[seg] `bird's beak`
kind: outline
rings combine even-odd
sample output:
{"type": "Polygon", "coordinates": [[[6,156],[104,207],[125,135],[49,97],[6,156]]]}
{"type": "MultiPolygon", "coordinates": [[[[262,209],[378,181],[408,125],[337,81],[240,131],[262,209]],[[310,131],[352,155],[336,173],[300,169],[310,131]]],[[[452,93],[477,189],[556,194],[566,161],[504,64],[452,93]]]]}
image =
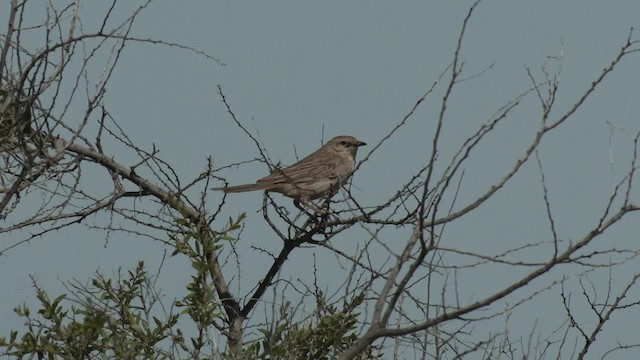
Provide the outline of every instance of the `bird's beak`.
{"type": "Polygon", "coordinates": [[[357,143],[357,147],[358,147],[366,145],[368,145],[364,142],[360,141],[357,143]]]}

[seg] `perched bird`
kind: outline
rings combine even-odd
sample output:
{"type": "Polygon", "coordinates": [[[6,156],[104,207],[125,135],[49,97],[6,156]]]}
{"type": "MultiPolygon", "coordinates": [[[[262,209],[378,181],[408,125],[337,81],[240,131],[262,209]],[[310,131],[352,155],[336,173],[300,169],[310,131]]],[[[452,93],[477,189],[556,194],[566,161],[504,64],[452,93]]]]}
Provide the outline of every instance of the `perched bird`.
{"type": "Polygon", "coordinates": [[[347,182],[354,170],[355,159],[358,148],[367,144],[351,136],[338,136],[332,139],[319,149],[296,163],[283,169],[277,169],[267,176],[252,184],[239,185],[213,189],[223,191],[227,193],[233,193],[260,190],[271,192],[277,192],[294,199],[294,203],[299,207],[299,202],[307,204],[309,200],[332,195],[338,191],[341,186],[347,182]]]}

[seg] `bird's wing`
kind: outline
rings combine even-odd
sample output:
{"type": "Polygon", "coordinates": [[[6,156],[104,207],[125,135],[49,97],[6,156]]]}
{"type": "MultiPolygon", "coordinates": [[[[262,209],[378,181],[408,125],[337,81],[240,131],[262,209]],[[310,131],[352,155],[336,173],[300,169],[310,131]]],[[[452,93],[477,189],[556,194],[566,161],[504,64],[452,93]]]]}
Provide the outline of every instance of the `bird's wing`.
{"type": "Polygon", "coordinates": [[[318,179],[335,179],[338,175],[336,171],[337,164],[335,160],[330,158],[319,158],[311,159],[305,158],[299,162],[284,169],[280,170],[276,170],[269,175],[257,181],[257,183],[268,183],[272,184],[283,183],[295,183],[300,184],[309,181],[314,181],[318,179]]]}

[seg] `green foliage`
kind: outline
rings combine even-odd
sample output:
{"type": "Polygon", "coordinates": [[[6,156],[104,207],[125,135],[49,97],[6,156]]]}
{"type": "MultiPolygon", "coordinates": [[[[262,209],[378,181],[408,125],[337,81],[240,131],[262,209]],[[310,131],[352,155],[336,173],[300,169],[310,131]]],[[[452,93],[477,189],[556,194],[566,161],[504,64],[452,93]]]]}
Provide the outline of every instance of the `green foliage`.
{"type": "MultiPolygon", "coordinates": [[[[176,246],[172,256],[179,254],[186,255],[190,261],[195,272],[187,286],[188,293],[182,301],[176,301],[175,305],[180,308],[184,308],[181,314],[188,314],[197,325],[199,332],[204,335],[192,340],[199,346],[204,346],[205,339],[204,334],[205,329],[211,326],[221,315],[218,311],[218,305],[215,299],[215,289],[210,280],[209,268],[212,254],[223,246],[220,241],[232,241],[236,239],[228,234],[241,228],[245,216],[242,212],[235,221],[229,216],[228,226],[221,231],[211,234],[202,232],[197,226],[189,226],[185,232],[180,236],[176,234],[168,234],[176,246]]],[[[189,225],[189,221],[179,220],[178,223],[182,225],[189,225]]]]}
{"type": "Polygon", "coordinates": [[[14,313],[25,319],[26,331],[21,334],[17,331],[11,331],[8,337],[0,338],[0,356],[73,359],[97,358],[104,359],[142,359],[208,358],[211,354],[218,353],[216,349],[205,351],[210,344],[210,329],[221,316],[209,272],[209,264],[212,254],[222,246],[220,242],[235,240],[228,232],[240,229],[244,213],[235,220],[230,218],[228,224],[222,232],[210,233],[192,225],[187,221],[177,221],[186,230],[169,235],[175,244],[174,255],[181,254],[188,258],[195,273],[186,287],[187,294],[173,304],[184,309],[178,314],[170,313],[160,318],[153,309],[160,301],[142,262],[125,276],[118,276],[117,280],[108,279],[99,274],[94,277],[90,287],[76,286],[71,292],[76,299],[69,300],[67,295],[61,295],[52,300],[44,290],[38,288],[39,309],[35,315],[25,304],[16,308],[14,313]],[[186,338],[178,324],[186,313],[197,331],[189,330],[194,336],[186,338]]]}
{"type": "MultiPolygon", "coordinates": [[[[245,348],[244,358],[249,359],[334,359],[358,339],[357,332],[358,327],[357,320],[360,314],[355,310],[365,298],[361,295],[357,296],[349,303],[345,303],[341,309],[327,303],[323,294],[319,292],[316,296],[317,307],[313,319],[305,323],[294,323],[292,317],[292,308],[290,303],[283,304],[280,310],[280,318],[269,328],[258,329],[264,337],[260,340],[255,342],[245,348]]],[[[372,359],[381,358],[381,354],[375,352],[375,348],[369,348],[355,359],[372,359]]]]}
{"type": "Polygon", "coordinates": [[[172,339],[172,328],[176,325],[178,317],[173,315],[164,320],[149,315],[143,289],[148,279],[143,264],[139,263],[134,271],[129,272],[129,276],[114,285],[112,281],[99,276],[93,279],[91,288],[84,288],[84,299],[77,301],[81,306],[73,305],[66,307],[62,305],[67,296],[61,295],[52,300],[44,290],[38,288],[37,295],[40,307],[35,318],[30,309],[25,305],[15,308],[14,312],[25,320],[27,331],[19,337],[18,331],[11,331],[9,338],[0,338],[0,355],[8,355],[18,358],[26,357],[74,359],[97,358],[111,358],[124,359],[140,357],[145,358],[164,358],[155,346],[165,339],[172,339]]]}
{"type": "MultiPolygon", "coordinates": [[[[188,226],[188,222],[179,223],[186,231],[170,235],[175,245],[174,255],[187,256],[195,273],[186,287],[187,293],[173,304],[182,311],[175,313],[162,307],[162,317],[158,317],[157,309],[160,299],[141,261],[134,270],[110,280],[98,273],[88,286],[75,285],[70,292],[53,298],[36,285],[39,306],[35,313],[25,305],[15,307],[14,312],[26,321],[24,332],[11,331],[8,336],[0,338],[0,357],[51,359],[197,359],[205,358],[226,359],[333,359],[357,340],[359,314],[356,310],[363,300],[363,295],[356,296],[340,308],[328,303],[322,293],[316,294],[316,311],[311,319],[300,324],[291,304],[284,303],[271,327],[259,329],[260,338],[245,345],[241,353],[233,355],[221,353],[211,341],[211,329],[223,330],[216,321],[225,319],[209,272],[211,257],[227,241],[236,240],[228,233],[241,229],[244,213],[235,220],[231,219],[223,231],[218,233],[200,232],[198,227],[188,226]],[[186,337],[181,326],[188,323],[193,325],[186,337]]],[[[374,348],[368,348],[357,359],[378,359],[381,354],[374,354],[374,348]]]]}

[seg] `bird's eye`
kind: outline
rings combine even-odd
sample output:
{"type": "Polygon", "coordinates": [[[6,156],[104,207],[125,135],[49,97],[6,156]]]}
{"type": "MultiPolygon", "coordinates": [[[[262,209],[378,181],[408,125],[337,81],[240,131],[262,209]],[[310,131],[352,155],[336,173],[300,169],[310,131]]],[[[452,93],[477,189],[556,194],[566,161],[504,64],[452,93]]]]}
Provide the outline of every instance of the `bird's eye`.
{"type": "Polygon", "coordinates": [[[347,142],[345,141],[341,141],[341,145],[346,146],[347,144],[347,142]]]}

